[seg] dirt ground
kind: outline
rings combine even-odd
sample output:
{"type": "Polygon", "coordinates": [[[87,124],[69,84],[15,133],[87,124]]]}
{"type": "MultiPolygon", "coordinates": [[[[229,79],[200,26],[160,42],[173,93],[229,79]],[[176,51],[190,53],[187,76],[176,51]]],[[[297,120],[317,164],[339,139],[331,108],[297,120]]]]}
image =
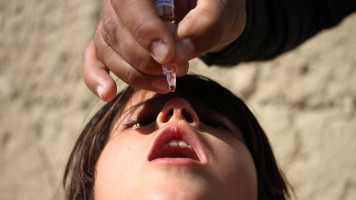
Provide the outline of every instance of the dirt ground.
{"type": "MultiPolygon", "coordinates": [[[[102,9],[103,1],[91,0],[62,1],[46,0],[0,0],[0,200],[35,200],[63,199],[61,180],[67,158],[75,140],[87,120],[101,104],[86,88],[81,76],[81,52],[92,37],[102,9]]],[[[207,68],[199,59],[191,61],[191,71],[204,74],[213,78],[244,98],[256,115],[269,136],[278,160],[294,188],[297,198],[303,200],[315,199],[324,200],[351,200],[356,198],[356,25],[356,15],[352,14],[336,27],[322,32],[293,51],[267,62],[244,63],[230,69],[207,68]]]]}

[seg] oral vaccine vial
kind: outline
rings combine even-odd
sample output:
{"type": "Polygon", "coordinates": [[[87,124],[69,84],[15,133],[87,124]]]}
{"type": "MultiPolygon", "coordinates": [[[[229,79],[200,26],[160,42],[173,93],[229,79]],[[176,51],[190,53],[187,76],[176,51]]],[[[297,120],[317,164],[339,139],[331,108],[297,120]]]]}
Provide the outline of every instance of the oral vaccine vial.
{"type": "Polygon", "coordinates": [[[155,6],[156,6],[158,13],[159,16],[165,21],[174,22],[175,18],[174,13],[174,0],[153,0],[155,6]]]}
{"type": "MultiPolygon", "coordinates": [[[[153,0],[153,2],[157,9],[158,13],[162,20],[169,22],[174,23],[175,18],[174,13],[174,0],[153,0]]],[[[162,65],[163,74],[166,76],[169,87],[170,92],[174,92],[176,88],[176,75],[177,67],[176,63],[171,62],[166,64],[162,65]]]]}

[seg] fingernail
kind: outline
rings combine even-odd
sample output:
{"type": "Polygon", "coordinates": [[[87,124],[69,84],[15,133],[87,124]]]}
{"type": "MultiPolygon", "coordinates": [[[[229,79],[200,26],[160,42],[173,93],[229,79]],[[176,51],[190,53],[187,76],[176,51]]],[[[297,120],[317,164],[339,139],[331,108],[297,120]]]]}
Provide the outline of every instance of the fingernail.
{"type": "Polygon", "coordinates": [[[95,87],[96,94],[97,94],[100,99],[102,99],[103,93],[103,87],[102,87],[98,85],[98,86],[95,87]]]}
{"type": "Polygon", "coordinates": [[[176,46],[176,54],[177,58],[181,61],[188,61],[191,57],[192,59],[193,54],[195,50],[194,46],[191,40],[192,39],[187,38],[182,40],[177,41],[176,46]]]}
{"type": "Polygon", "coordinates": [[[167,45],[165,44],[161,41],[157,41],[153,42],[150,49],[153,57],[157,62],[162,63],[165,59],[167,56],[169,50],[167,45]]]}

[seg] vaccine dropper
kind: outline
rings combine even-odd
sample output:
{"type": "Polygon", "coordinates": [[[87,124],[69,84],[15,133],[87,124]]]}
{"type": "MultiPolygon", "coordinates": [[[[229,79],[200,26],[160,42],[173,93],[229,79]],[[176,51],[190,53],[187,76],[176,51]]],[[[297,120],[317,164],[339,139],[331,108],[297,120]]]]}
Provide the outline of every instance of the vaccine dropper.
{"type": "MultiPolygon", "coordinates": [[[[174,13],[174,0],[153,0],[154,3],[157,9],[158,13],[162,20],[169,22],[174,23],[175,18],[174,13]]],[[[170,63],[164,64],[162,66],[163,74],[166,76],[169,87],[170,92],[174,92],[176,88],[176,78],[177,64],[173,62],[168,62],[170,63]]]]}

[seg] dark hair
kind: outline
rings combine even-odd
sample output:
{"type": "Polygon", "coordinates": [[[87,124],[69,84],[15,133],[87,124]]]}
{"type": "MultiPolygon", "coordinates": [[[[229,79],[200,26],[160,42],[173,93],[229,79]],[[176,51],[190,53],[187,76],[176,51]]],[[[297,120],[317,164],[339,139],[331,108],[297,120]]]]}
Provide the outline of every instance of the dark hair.
{"type": "MultiPolygon", "coordinates": [[[[175,93],[171,93],[166,95],[181,95],[193,98],[227,117],[239,127],[245,140],[247,146],[253,158],[257,173],[258,181],[258,199],[284,200],[290,197],[289,193],[290,187],[283,174],[278,167],[267,137],[263,130],[254,116],[242,100],[237,97],[231,92],[217,83],[205,77],[194,75],[187,75],[177,79],[177,89],[175,93]]],[[[131,97],[138,90],[132,87],[128,87],[120,93],[113,100],[102,107],[87,124],[78,138],[70,155],[64,174],[63,183],[66,193],[66,200],[93,200],[94,175],[96,163],[105,145],[109,138],[111,126],[113,121],[116,116],[121,114],[124,106],[131,97]]]]}

